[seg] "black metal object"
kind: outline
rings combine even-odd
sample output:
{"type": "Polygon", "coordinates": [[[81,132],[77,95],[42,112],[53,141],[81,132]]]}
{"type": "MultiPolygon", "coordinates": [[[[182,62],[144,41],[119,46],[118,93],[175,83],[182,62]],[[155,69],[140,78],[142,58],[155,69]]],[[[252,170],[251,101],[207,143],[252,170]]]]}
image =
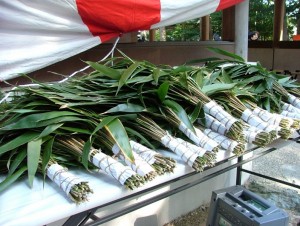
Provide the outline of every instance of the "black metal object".
{"type": "MultiPolygon", "coordinates": [[[[235,168],[240,167],[244,164],[269,153],[277,149],[275,148],[269,148],[264,150],[259,153],[254,154],[253,156],[246,159],[239,157],[237,163],[231,165],[219,170],[209,174],[191,182],[163,193],[156,196],[135,204],[130,205],[111,214],[109,214],[101,218],[93,217],[93,215],[98,209],[132,198],[136,197],[141,194],[145,194],[148,192],[154,191],[157,189],[191,176],[198,174],[200,174],[196,172],[192,172],[177,178],[157,185],[141,191],[100,206],[81,213],[79,217],[78,214],[71,217],[69,219],[63,226],[76,226],[74,225],[83,226],[81,225],[90,226],[95,226],[109,221],[126,214],[143,207],[170,196],[185,190],[206,181],[224,173],[235,168]],[[87,220],[94,218],[93,222],[87,223],[86,225],[87,220]],[[76,216],[76,221],[72,219],[76,216]]],[[[220,162],[215,165],[221,165],[227,162],[236,158],[236,155],[220,162]]],[[[245,154],[249,153],[258,148],[254,148],[243,153],[245,154]]],[[[241,167],[238,175],[241,176],[241,167]]]]}
{"type": "Polygon", "coordinates": [[[300,189],[300,185],[295,184],[287,182],[287,181],[280,180],[276,178],[268,176],[263,174],[257,173],[256,172],[244,169],[241,169],[242,172],[246,172],[246,173],[261,177],[266,179],[270,180],[283,184],[299,189],[300,189]]]}

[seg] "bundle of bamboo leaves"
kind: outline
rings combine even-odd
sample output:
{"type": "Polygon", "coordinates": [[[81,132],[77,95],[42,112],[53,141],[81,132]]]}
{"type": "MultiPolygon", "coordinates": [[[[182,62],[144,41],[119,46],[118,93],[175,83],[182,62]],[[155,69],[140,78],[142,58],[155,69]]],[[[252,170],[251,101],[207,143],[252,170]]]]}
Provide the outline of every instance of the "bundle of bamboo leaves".
{"type": "MultiPolygon", "coordinates": [[[[203,59],[199,62],[206,62],[205,66],[193,66],[183,65],[176,67],[163,65],[157,66],[145,61],[135,61],[126,56],[109,59],[101,63],[87,62],[93,70],[91,73],[77,77],[70,78],[66,82],[50,84],[34,82],[36,86],[16,87],[10,94],[9,101],[1,101],[0,140],[1,172],[8,172],[0,184],[0,191],[7,188],[27,171],[30,185],[38,171],[53,180],[66,174],[66,166],[79,166],[86,170],[93,169],[102,170],[132,190],[160,174],[173,172],[176,165],[175,161],[159,152],[160,148],[166,148],[179,155],[185,164],[200,172],[206,167],[213,166],[216,159],[216,154],[220,147],[237,155],[244,153],[246,141],[263,147],[278,137],[288,138],[294,129],[299,129],[300,123],[300,106],[298,84],[290,79],[270,72],[259,65],[246,64],[240,57],[222,50],[210,48],[216,53],[220,53],[232,59],[226,60],[218,58],[203,59]],[[280,115],[284,110],[292,112],[294,116],[280,115]]],[[[87,196],[91,191],[86,182],[79,182],[64,190],[73,200],[79,203],[87,200],[87,196]]]]}

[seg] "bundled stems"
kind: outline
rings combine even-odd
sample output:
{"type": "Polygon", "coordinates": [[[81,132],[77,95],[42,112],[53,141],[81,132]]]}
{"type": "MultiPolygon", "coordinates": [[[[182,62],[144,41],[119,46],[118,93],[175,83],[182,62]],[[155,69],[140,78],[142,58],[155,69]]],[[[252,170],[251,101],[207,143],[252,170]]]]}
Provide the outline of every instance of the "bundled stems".
{"type": "Polygon", "coordinates": [[[132,140],[130,140],[130,144],[132,148],[133,152],[137,153],[145,161],[152,166],[159,175],[161,175],[165,173],[173,172],[176,165],[176,161],[170,157],[166,157],[155,151],[150,149],[147,147],[132,140]]]}
{"type": "Polygon", "coordinates": [[[88,182],[82,181],[69,172],[68,172],[67,168],[63,167],[56,162],[52,159],[50,159],[46,168],[46,172],[47,176],[61,188],[63,189],[63,190],[68,196],[71,200],[78,204],[88,201],[88,194],[93,193],[88,184],[88,182]]]}
{"type": "Polygon", "coordinates": [[[198,172],[203,171],[203,161],[200,156],[197,155],[193,152],[180,143],[166,131],[165,131],[151,119],[140,114],[136,121],[138,124],[136,128],[153,139],[159,142],[172,151],[181,157],[182,160],[198,172]]]}

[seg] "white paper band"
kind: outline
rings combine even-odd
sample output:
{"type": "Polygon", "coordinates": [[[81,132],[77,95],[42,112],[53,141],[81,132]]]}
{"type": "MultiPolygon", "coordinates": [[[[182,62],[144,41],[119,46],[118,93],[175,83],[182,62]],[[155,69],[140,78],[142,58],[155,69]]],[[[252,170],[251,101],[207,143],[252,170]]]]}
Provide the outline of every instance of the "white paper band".
{"type": "Polygon", "coordinates": [[[206,153],[206,150],[200,147],[190,143],[180,138],[176,138],[177,141],[182,144],[187,148],[192,151],[197,155],[201,157],[206,153]]]}
{"type": "Polygon", "coordinates": [[[145,161],[137,154],[133,152],[133,155],[135,159],[135,162],[133,163],[129,161],[129,160],[125,158],[123,154],[119,154],[118,157],[126,163],[126,165],[130,166],[131,169],[138,174],[143,177],[152,172],[154,173],[154,169],[145,161]]]}
{"type": "Polygon", "coordinates": [[[181,144],[175,139],[168,134],[161,138],[161,142],[164,146],[168,148],[181,157],[182,160],[192,167],[195,161],[198,156],[181,144]]]}
{"type": "Polygon", "coordinates": [[[286,117],[292,118],[295,119],[300,119],[300,114],[297,114],[292,112],[286,111],[285,110],[280,113],[280,114],[286,117]]]}
{"type": "Polygon", "coordinates": [[[252,112],[264,121],[269,123],[268,124],[279,126],[280,122],[281,122],[281,118],[279,117],[277,117],[271,113],[265,110],[259,108],[255,108],[252,112]]]}
{"type": "Polygon", "coordinates": [[[299,109],[300,109],[300,102],[299,98],[298,98],[293,95],[289,94],[288,97],[288,102],[294,106],[295,107],[299,109]]]}
{"type": "Polygon", "coordinates": [[[199,146],[208,151],[214,151],[212,150],[216,148],[220,145],[218,143],[211,139],[205,134],[200,130],[197,128],[195,128],[196,133],[197,135],[200,139],[200,144],[199,146]]]}
{"type": "Polygon", "coordinates": [[[219,132],[217,133],[225,135],[227,131],[227,130],[223,124],[216,119],[211,116],[207,114],[205,114],[206,122],[206,127],[210,128],[211,129],[214,131],[219,132]]]}
{"type": "Polygon", "coordinates": [[[252,111],[248,109],[247,109],[242,113],[242,117],[241,118],[250,125],[258,128],[262,130],[267,132],[274,131],[278,131],[279,127],[278,127],[271,125],[270,125],[266,122],[262,121],[259,117],[252,113],[252,111]]]}
{"type": "Polygon", "coordinates": [[[297,108],[290,104],[284,103],[282,106],[282,110],[284,110],[295,113],[300,114],[300,109],[297,108]]]}
{"type": "Polygon", "coordinates": [[[81,182],[79,179],[69,172],[68,171],[67,169],[58,164],[52,164],[47,170],[47,176],[54,182],[68,195],[72,187],[77,184],[81,182]]]}
{"type": "Polygon", "coordinates": [[[130,140],[130,144],[134,152],[140,155],[147,163],[151,165],[155,163],[155,156],[157,155],[161,155],[154,151],[134,141],[130,140]]]}
{"type": "Polygon", "coordinates": [[[209,136],[209,137],[215,141],[220,144],[223,149],[228,150],[232,152],[234,149],[238,144],[237,142],[229,138],[215,132],[209,129],[205,129],[205,134],[209,136]]]}
{"type": "Polygon", "coordinates": [[[124,184],[128,178],[129,178],[136,173],[127,166],[125,166],[121,163],[109,156],[101,152],[99,152],[92,156],[92,163],[96,166],[104,171],[109,175],[113,177],[119,181],[123,186],[124,184]]]}
{"type": "Polygon", "coordinates": [[[188,138],[198,145],[200,144],[200,139],[195,133],[185,126],[185,124],[181,123],[179,126],[179,130],[183,132],[188,138]]]}

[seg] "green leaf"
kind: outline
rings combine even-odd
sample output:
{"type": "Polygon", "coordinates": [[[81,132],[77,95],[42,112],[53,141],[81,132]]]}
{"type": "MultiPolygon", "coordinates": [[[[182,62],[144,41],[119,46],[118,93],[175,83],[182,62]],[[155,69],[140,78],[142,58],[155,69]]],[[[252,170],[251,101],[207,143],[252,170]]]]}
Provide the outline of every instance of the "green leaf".
{"type": "Polygon", "coordinates": [[[101,121],[96,127],[91,135],[93,135],[98,131],[104,127],[106,125],[112,121],[116,118],[118,117],[116,116],[109,116],[104,118],[101,120],[101,121]]]}
{"type": "Polygon", "coordinates": [[[13,174],[6,177],[5,180],[0,183],[0,193],[4,191],[6,189],[12,184],[19,178],[21,177],[23,173],[27,170],[27,167],[25,166],[21,168],[18,171],[13,174]]]}
{"type": "Polygon", "coordinates": [[[245,60],[241,57],[237,55],[221,49],[213,47],[208,47],[206,48],[212,52],[217,53],[222,55],[227,56],[241,62],[245,62],[245,60]]]}
{"type": "Polygon", "coordinates": [[[79,114],[74,112],[66,111],[52,111],[50,112],[34,114],[33,114],[26,116],[15,122],[5,126],[1,128],[1,130],[5,130],[22,129],[33,128],[47,125],[47,120],[52,123],[52,121],[50,120],[57,119],[58,122],[60,117],[62,120],[64,116],[79,116],[79,114]]]}
{"type": "Polygon", "coordinates": [[[121,76],[121,73],[117,70],[110,67],[108,67],[104,65],[97,63],[89,61],[86,61],[86,63],[99,72],[103,73],[106,76],[112,79],[119,80],[121,76]]]}
{"type": "Polygon", "coordinates": [[[50,139],[45,145],[44,150],[43,148],[42,164],[42,172],[45,180],[46,174],[46,168],[50,159],[52,153],[52,149],[54,141],[54,137],[50,139]]]}
{"type": "Polygon", "coordinates": [[[215,84],[207,85],[202,88],[202,92],[209,96],[219,92],[224,91],[230,90],[237,84],[235,83],[227,84],[221,83],[217,83],[215,84]]]}
{"type": "Polygon", "coordinates": [[[114,140],[124,155],[129,161],[134,162],[134,158],[127,133],[120,120],[116,118],[107,124],[105,127],[106,130],[114,140]]]}
{"type": "Polygon", "coordinates": [[[47,126],[42,132],[37,139],[44,137],[50,134],[56,130],[64,124],[62,123],[60,124],[55,124],[47,126]]]}
{"type": "Polygon", "coordinates": [[[23,150],[19,151],[17,155],[10,165],[8,175],[9,176],[13,174],[17,168],[18,168],[25,158],[27,153],[26,154],[26,149],[21,149],[23,150]]]}
{"type": "Polygon", "coordinates": [[[87,170],[88,168],[89,156],[92,145],[92,142],[90,138],[89,140],[85,142],[82,153],[82,158],[81,160],[83,165],[87,170]]]}
{"type": "Polygon", "coordinates": [[[222,67],[222,74],[221,78],[222,76],[222,81],[225,83],[233,83],[232,79],[231,78],[226,71],[226,69],[225,71],[222,67]]]}
{"type": "Polygon", "coordinates": [[[202,88],[203,86],[203,76],[204,78],[202,70],[201,70],[199,71],[194,75],[192,77],[194,81],[195,81],[198,86],[202,88]]]}
{"type": "Polygon", "coordinates": [[[199,115],[201,111],[202,107],[202,103],[200,101],[196,106],[193,111],[190,115],[189,117],[192,124],[193,123],[199,118],[199,115]]]}
{"type": "Polygon", "coordinates": [[[162,83],[159,87],[157,91],[159,98],[162,102],[164,101],[167,95],[169,88],[170,84],[167,82],[163,82],[165,83],[162,83]]]}
{"type": "Polygon", "coordinates": [[[179,104],[174,101],[170,100],[166,100],[162,103],[164,104],[169,107],[169,108],[173,110],[173,111],[185,126],[189,129],[195,133],[196,133],[192,123],[191,122],[185,110],[179,104]]]}
{"type": "Polygon", "coordinates": [[[29,142],[27,146],[27,160],[28,174],[28,178],[30,187],[34,186],[33,185],[33,181],[38,167],[40,157],[40,153],[41,149],[42,139],[37,139],[39,140],[34,140],[29,142]]]}
{"type": "Polygon", "coordinates": [[[37,137],[38,137],[39,133],[33,132],[26,132],[8,142],[1,146],[0,147],[0,155],[4,153],[14,149],[31,141],[37,137]]]}
{"type": "Polygon", "coordinates": [[[239,84],[248,84],[258,81],[264,81],[265,77],[266,76],[258,75],[254,75],[256,76],[252,76],[248,78],[239,80],[239,84]]]}
{"type": "Polygon", "coordinates": [[[117,92],[118,93],[121,88],[132,75],[135,70],[141,65],[141,62],[136,62],[134,63],[128,68],[124,71],[119,80],[117,92]]]}
{"type": "Polygon", "coordinates": [[[138,112],[142,112],[144,109],[144,107],[139,105],[128,103],[126,104],[119,104],[116,106],[106,111],[105,114],[107,113],[111,113],[126,112],[134,112],[132,113],[138,112]]]}
{"type": "Polygon", "coordinates": [[[132,135],[136,137],[140,138],[141,142],[142,140],[143,142],[144,143],[149,147],[154,150],[155,149],[155,145],[154,147],[150,141],[149,141],[142,135],[138,132],[128,127],[125,127],[126,130],[128,134],[132,135]]]}
{"type": "Polygon", "coordinates": [[[263,83],[261,83],[255,88],[254,93],[259,94],[265,91],[266,89],[265,84],[263,83]]]}

